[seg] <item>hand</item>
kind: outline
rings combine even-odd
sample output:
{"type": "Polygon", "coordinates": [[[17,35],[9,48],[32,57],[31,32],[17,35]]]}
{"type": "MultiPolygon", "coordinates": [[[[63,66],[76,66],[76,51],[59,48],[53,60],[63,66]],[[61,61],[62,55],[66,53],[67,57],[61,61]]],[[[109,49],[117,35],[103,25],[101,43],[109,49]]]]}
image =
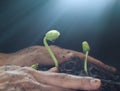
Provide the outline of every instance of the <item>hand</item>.
{"type": "MultiPolygon", "coordinates": [[[[7,54],[3,53],[0,53],[0,65],[13,64],[20,66],[31,66],[33,64],[46,64],[51,65],[49,64],[54,64],[54,63],[51,58],[46,48],[42,46],[34,46],[32,47],[28,47],[30,48],[23,49],[14,53],[7,54]]],[[[63,49],[59,47],[55,46],[51,46],[51,48],[53,51],[55,55],[58,60],[59,64],[64,62],[71,58],[71,57],[76,56],[80,57],[80,59],[84,59],[84,54],[80,52],[75,51],[66,49],[63,49]]],[[[97,65],[101,66],[101,67],[106,69],[107,70],[114,72],[117,70],[113,67],[109,67],[111,66],[106,65],[100,61],[89,56],[88,57],[88,61],[97,65]]]]}
{"type": "MultiPolygon", "coordinates": [[[[58,73],[48,72],[37,71],[28,67],[18,67],[21,66],[30,66],[33,64],[39,63],[40,64],[53,64],[53,62],[45,47],[39,46],[35,46],[28,48],[15,52],[17,53],[5,54],[1,53],[0,56],[0,65],[13,64],[19,66],[8,66],[9,69],[7,70],[6,71],[7,66],[1,66],[3,71],[2,72],[4,73],[0,74],[1,80],[0,84],[4,84],[0,86],[2,86],[13,87],[14,85],[18,87],[15,88],[22,89],[31,89],[33,85],[33,90],[29,90],[30,91],[42,91],[41,88],[44,91],[48,91],[48,89],[52,89],[49,91],[73,91],[70,89],[77,89],[92,90],[96,89],[100,87],[101,83],[99,79],[95,79],[90,77],[81,77],[65,74],[58,73]],[[1,74],[7,75],[9,76],[4,76],[7,78],[3,78],[5,77],[1,74]],[[25,83],[24,84],[24,85],[21,84],[25,83]],[[13,68],[16,67],[18,68],[13,68]],[[11,81],[6,81],[9,80],[11,81]],[[13,86],[12,84],[13,81],[13,86]],[[5,70],[3,70],[4,68],[5,70]],[[7,82],[7,86],[6,84],[7,82]],[[2,80],[3,79],[5,80],[2,80]]],[[[59,62],[59,64],[66,61],[72,57],[75,56],[79,56],[80,58],[84,58],[84,55],[81,53],[75,51],[63,49],[55,46],[51,46],[52,49],[59,62]]],[[[94,61],[97,63],[99,62],[94,61]]],[[[22,91],[24,91],[23,90],[19,90],[22,91]]],[[[28,91],[28,90],[24,90],[26,91],[28,91]]],[[[3,90],[6,91],[8,90],[3,90]]],[[[17,91],[16,89],[15,91],[17,91]]],[[[89,62],[89,59],[88,60],[89,62]]]]}
{"type": "MultiPolygon", "coordinates": [[[[66,74],[60,73],[55,73],[46,71],[46,72],[41,71],[37,71],[29,67],[23,67],[11,65],[7,65],[5,66],[1,66],[0,69],[0,91],[75,91],[75,89],[92,90],[94,90],[100,87],[100,80],[98,79],[94,79],[90,77],[80,77],[66,74]]],[[[49,71],[55,71],[55,68],[53,68],[49,71]]]]}

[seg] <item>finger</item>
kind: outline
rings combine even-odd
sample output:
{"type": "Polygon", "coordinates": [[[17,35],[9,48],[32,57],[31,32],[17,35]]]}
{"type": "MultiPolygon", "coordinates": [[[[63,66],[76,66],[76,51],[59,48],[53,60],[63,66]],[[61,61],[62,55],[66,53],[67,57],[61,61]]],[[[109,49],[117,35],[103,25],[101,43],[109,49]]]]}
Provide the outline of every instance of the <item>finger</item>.
{"type": "Polygon", "coordinates": [[[50,72],[58,73],[58,68],[54,67],[48,70],[50,72]]]}
{"type": "Polygon", "coordinates": [[[32,73],[35,79],[40,82],[47,84],[61,87],[65,88],[74,89],[89,90],[94,90],[98,89],[101,85],[101,81],[99,79],[95,79],[91,77],[80,77],[66,74],[60,73],[42,72],[44,71],[32,71],[30,68],[30,70],[32,73]]]}
{"type": "MultiPolygon", "coordinates": [[[[117,69],[111,66],[105,64],[101,61],[90,56],[88,56],[88,60],[89,62],[99,66],[105,69],[114,73],[114,71],[115,73],[117,69]]],[[[84,60],[85,56],[83,53],[71,50],[70,51],[75,55],[73,56],[77,56],[81,59],[84,60]]]]}
{"type": "MultiPolygon", "coordinates": [[[[9,84],[10,88],[12,87],[15,89],[11,91],[18,91],[18,88],[20,90],[21,88],[21,91],[24,89],[24,91],[75,91],[73,90],[64,88],[53,86],[48,85],[44,84],[29,80],[30,79],[23,80],[25,79],[18,81],[10,83],[9,82],[10,86],[9,84]]],[[[5,91],[6,91],[6,90],[5,89],[5,91]]]]}

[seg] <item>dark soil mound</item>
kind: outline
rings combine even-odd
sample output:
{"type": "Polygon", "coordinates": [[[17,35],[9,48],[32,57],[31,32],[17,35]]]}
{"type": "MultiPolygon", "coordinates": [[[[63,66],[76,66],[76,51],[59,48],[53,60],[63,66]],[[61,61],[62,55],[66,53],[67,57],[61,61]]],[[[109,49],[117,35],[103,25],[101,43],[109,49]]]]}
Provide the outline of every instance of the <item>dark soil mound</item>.
{"type": "MultiPolygon", "coordinates": [[[[93,64],[89,62],[88,63],[88,70],[89,76],[96,78],[97,78],[101,79],[102,83],[102,85],[100,89],[96,91],[120,91],[120,74],[119,72],[113,73],[107,70],[102,68],[97,65],[93,64]]],[[[59,66],[59,72],[61,73],[74,74],[72,75],[86,76],[85,72],[84,71],[84,66],[83,68],[84,64],[84,61],[81,60],[77,57],[73,57],[72,59],[64,63],[59,66]]],[[[39,69],[44,70],[46,70],[52,67],[53,66],[39,66],[39,69]]],[[[80,91],[84,91],[82,90],[77,90],[80,91]]]]}

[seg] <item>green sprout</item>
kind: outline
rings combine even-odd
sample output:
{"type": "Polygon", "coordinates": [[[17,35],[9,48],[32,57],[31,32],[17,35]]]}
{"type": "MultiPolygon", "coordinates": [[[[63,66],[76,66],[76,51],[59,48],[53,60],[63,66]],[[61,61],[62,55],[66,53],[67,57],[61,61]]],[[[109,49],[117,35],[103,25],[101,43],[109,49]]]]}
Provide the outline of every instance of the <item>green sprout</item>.
{"type": "Polygon", "coordinates": [[[43,40],[43,42],[50,55],[54,62],[56,68],[57,67],[58,69],[58,62],[54,54],[48,45],[47,40],[52,41],[56,40],[60,35],[60,33],[56,30],[51,30],[47,32],[43,40]]]}
{"type": "Polygon", "coordinates": [[[84,53],[85,53],[84,66],[84,70],[86,74],[87,75],[88,75],[87,66],[87,60],[90,49],[89,45],[87,41],[83,41],[85,42],[82,42],[82,48],[84,53]]]}
{"type": "Polygon", "coordinates": [[[38,64],[34,64],[31,66],[32,68],[37,70],[39,65],[38,64]]]}

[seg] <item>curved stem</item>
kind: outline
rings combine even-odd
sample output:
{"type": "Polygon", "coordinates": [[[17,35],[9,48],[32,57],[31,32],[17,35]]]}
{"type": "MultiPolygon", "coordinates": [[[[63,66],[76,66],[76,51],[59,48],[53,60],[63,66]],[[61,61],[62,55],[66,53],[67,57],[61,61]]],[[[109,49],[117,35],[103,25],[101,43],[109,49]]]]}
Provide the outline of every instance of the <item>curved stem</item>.
{"type": "Polygon", "coordinates": [[[86,74],[87,75],[88,75],[87,66],[87,59],[89,51],[88,53],[88,50],[85,54],[84,66],[84,70],[86,74]]]}
{"type": "Polygon", "coordinates": [[[50,48],[47,43],[46,37],[45,36],[43,42],[50,55],[54,62],[56,68],[57,67],[58,69],[58,62],[54,54],[50,48]]]}

